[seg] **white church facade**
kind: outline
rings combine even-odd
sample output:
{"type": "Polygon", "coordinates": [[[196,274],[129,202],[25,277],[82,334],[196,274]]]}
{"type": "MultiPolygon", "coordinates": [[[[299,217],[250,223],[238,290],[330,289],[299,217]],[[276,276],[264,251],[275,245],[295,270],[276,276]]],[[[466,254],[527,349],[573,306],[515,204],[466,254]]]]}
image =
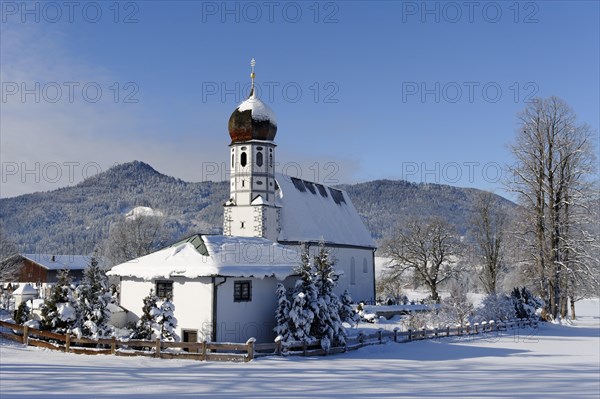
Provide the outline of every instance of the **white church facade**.
{"type": "MultiPolygon", "coordinates": [[[[121,277],[121,306],[129,311],[130,321],[135,321],[142,315],[142,300],[152,288],[159,297],[172,296],[181,340],[187,341],[201,340],[242,342],[253,336],[260,342],[272,342],[274,335],[277,282],[282,282],[290,288],[295,280],[294,269],[299,266],[301,249],[308,247],[311,254],[316,253],[319,242],[324,242],[335,260],[335,267],[340,275],[336,289],[339,295],[347,289],[355,301],[373,301],[375,297],[374,242],[346,192],[317,183],[275,173],[275,164],[277,123],[273,112],[256,95],[253,87],[250,96],[235,109],[229,120],[229,160],[231,164],[230,197],[224,204],[224,218],[223,235],[195,235],[156,252],[113,267],[109,274],[121,277]]],[[[254,71],[251,75],[254,84],[254,71]]]]}

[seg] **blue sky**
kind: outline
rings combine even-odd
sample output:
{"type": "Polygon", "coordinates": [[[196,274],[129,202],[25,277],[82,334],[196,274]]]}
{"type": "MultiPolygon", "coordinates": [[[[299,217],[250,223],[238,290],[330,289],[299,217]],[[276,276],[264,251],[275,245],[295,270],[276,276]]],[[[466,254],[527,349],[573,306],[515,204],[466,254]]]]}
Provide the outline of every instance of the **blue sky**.
{"type": "Polygon", "coordinates": [[[161,1],[106,2],[81,2],[72,10],[60,2],[3,2],[0,44],[2,92],[1,115],[2,197],[65,186],[114,164],[138,159],[149,163],[161,172],[190,181],[215,180],[225,175],[228,118],[248,87],[251,57],[257,60],[256,72],[262,98],[278,116],[278,161],[282,171],[327,183],[354,182],[385,178],[432,182],[489,189],[504,195],[499,168],[512,161],[507,146],[514,138],[518,114],[534,96],[560,96],[572,106],[581,120],[598,132],[600,102],[599,3],[594,1],[478,2],[227,2],[161,1]]]}

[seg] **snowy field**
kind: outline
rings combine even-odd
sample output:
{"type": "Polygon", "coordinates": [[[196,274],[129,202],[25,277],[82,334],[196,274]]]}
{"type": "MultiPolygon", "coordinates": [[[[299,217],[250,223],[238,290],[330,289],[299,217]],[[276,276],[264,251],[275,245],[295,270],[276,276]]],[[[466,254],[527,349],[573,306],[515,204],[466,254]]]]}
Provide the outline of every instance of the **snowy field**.
{"type": "Polygon", "coordinates": [[[262,358],[246,364],[198,362],[194,361],[65,354],[3,342],[0,348],[0,398],[192,398],[197,397],[226,398],[389,398],[412,397],[436,398],[440,397],[463,398],[599,398],[600,391],[600,300],[586,300],[578,304],[580,319],[570,326],[541,324],[537,331],[526,330],[497,337],[461,339],[455,338],[367,347],[354,352],[326,357],[302,358],[262,358]]]}

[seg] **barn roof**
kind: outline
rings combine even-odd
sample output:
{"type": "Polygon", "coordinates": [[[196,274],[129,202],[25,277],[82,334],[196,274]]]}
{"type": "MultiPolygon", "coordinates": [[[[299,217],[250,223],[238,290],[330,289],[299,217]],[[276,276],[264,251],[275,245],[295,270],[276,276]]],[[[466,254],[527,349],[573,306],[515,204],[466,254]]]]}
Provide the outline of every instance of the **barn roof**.
{"type": "Polygon", "coordinates": [[[61,270],[65,269],[70,270],[82,270],[88,267],[90,263],[91,257],[86,255],[63,255],[41,254],[19,254],[23,257],[49,270],[61,270]]]}
{"type": "Polygon", "coordinates": [[[195,235],[170,246],[150,254],[113,267],[107,274],[125,277],[133,277],[149,280],[161,278],[182,277],[192,278],[208,276],[256,277],[274,276],[281,280],[293,274],[295,267],[300,263],[300,257],[296,249],[278,244],[263,238],[221,236],[223,235],[195,235]]]}
{"type": "Polygon", "coordinates": [[[281,206],[280,232],[278,237],[279,241],[307,242],[322,241],[329,244],[336,244],[375,248],[375,244],[370,234],[346,192],[332,187],[276,173],[276,180],[279,187],[277,198],[277,205],[281,206]]]}

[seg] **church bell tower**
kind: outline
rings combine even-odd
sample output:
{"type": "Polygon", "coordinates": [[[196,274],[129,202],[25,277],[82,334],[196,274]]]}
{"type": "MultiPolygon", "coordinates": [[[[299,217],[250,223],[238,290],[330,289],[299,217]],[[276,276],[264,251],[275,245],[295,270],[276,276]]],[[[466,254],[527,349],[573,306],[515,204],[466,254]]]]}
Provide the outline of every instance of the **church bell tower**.
{"type": "Polygon", "coordinates": [[[254,85],[255,74],[254,70],[255,62],[253,58],[251,64],[252,70],[251,74],[252,84],[249,97],[234,110],[229,120],[228,128],[231,139],[229,159],[231,169],[230,180],[230,198],[224,205],[224,235],[252,237],[261,237],[276,241],[279,233],[279,210],[275,203],[276,185],[274,174],[275,150],[276,145],[273,141],[276,135],[277,127],[275,115],[272,110],[257,97],[254,85]]]}

